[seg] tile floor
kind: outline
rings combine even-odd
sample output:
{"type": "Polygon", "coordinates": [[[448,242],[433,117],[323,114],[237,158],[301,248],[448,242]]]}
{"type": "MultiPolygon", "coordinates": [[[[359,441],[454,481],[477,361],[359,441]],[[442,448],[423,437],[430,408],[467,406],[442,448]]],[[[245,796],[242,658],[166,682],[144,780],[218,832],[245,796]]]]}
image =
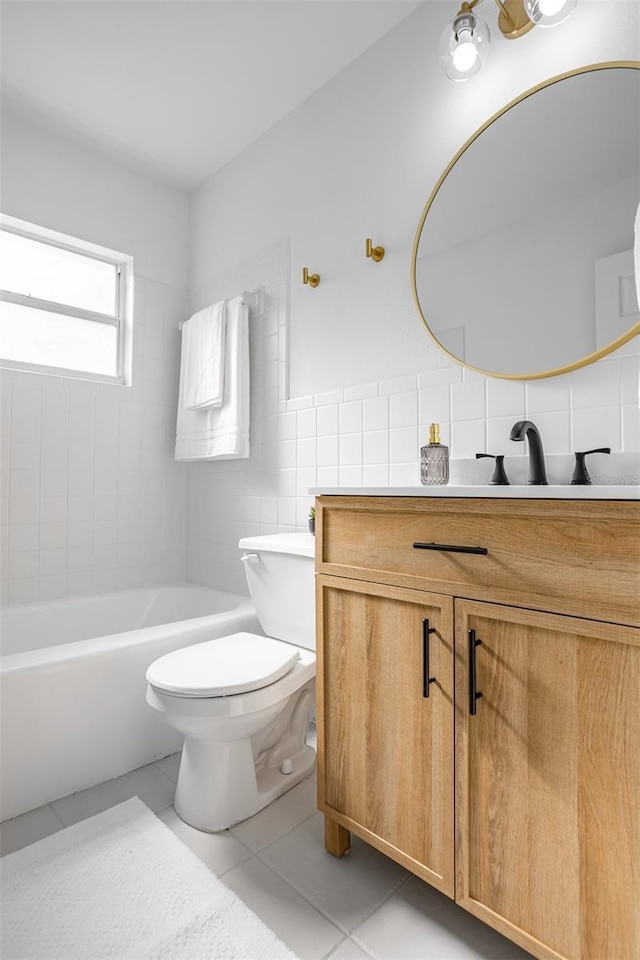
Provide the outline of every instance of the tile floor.
{"type": "Polygon", "coordinates": [[[323,817],[317,812],[315,777],[308,778],[254,817],[222,833],[211,835],[194,830],[179,819],[171,806],[180,758],[177,754],[90,789],[68,796],[0,825],[0,852],[5,855],[136,795],[229,887],[260,917],[301,960],[376,958],[393,960],[531,960],[526,953],[370,846],[354,837],[349,855],[339,861],[323,851],[323,817]]]}

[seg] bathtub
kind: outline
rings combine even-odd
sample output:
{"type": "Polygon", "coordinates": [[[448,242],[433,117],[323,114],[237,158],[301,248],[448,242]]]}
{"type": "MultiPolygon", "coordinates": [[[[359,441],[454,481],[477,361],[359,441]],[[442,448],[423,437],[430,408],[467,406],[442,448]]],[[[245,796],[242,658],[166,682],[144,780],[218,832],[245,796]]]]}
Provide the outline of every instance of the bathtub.
{"type": "Polygon", "coordinates": [[[177,648],[238,631],[262,632],[249,598],[188,584],[180,584],[10,607],[0,612],[0,819],[7,819],[69,794],[120,775],[180,749],[182,739],[145,704],[145,671],[154,659],[177,648]]]}

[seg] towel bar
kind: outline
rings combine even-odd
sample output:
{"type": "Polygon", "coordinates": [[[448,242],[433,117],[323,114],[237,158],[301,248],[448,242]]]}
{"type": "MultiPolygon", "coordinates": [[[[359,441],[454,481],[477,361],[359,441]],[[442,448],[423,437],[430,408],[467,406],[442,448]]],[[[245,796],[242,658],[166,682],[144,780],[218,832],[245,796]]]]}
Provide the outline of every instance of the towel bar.
{"type": "MultiPolygon", "coordinates": [[[[264,296],[264,287],[262,286],[250,291],[243,291],[242,296],[242,301],[249,309],[253,313],[258,314],[263,312],[264,296]]],[[[180,330],[183,327],[185,320],[181,320],[178,326],[180,330]]]]}
{"type": "Polygon", "coordinates": [[[243,291],[242,298],[243,303],[252,311],[255,313],[260,313],[263,311],[264,297],[264,287],[261,286],[251,291],[243,291]]]}

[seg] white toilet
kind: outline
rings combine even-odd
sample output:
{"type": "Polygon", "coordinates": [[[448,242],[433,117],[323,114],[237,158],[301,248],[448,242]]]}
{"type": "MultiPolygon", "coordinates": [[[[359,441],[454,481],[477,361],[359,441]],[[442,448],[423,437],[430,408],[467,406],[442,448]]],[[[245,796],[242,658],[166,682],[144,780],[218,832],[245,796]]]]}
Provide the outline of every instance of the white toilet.
{"type": "Polygon", "coordinates": [[[250,537],[239,540],[248,584],[260,623],[267,636],[238,633],[182,648],[159,658],[147,669],[147,703],[162,715],[166,722],[185,735],[174,804],[179,817],[198,829],[214,833],[251,816],[307,776],[315,765],[315,750],[306,743],[308,721],[314,702],[316,661],[315,652],[314,536],[300,533],[250,537]]]}

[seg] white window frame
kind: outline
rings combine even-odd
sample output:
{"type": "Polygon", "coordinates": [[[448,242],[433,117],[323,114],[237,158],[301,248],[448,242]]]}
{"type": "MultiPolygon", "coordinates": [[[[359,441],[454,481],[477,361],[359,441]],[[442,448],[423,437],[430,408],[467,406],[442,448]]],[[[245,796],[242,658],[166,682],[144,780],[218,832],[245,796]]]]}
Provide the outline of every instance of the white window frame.
{"type": "Polygon", "coordinates": [[[114,265],[117,277],[116,306],[114,315],[100,313],[66,304],[41,299],[0,289],[0,300],[49,312],[62,314],[114,326],[117,332],[117,375],[113,376],[49,365],[10,360],[0,357],[0,368],[123,385],[131,385],[132,379],[133,280],[133,257],[125,254],[2,214],[0,214],[0,229],[59,248],[114,265]]]}

